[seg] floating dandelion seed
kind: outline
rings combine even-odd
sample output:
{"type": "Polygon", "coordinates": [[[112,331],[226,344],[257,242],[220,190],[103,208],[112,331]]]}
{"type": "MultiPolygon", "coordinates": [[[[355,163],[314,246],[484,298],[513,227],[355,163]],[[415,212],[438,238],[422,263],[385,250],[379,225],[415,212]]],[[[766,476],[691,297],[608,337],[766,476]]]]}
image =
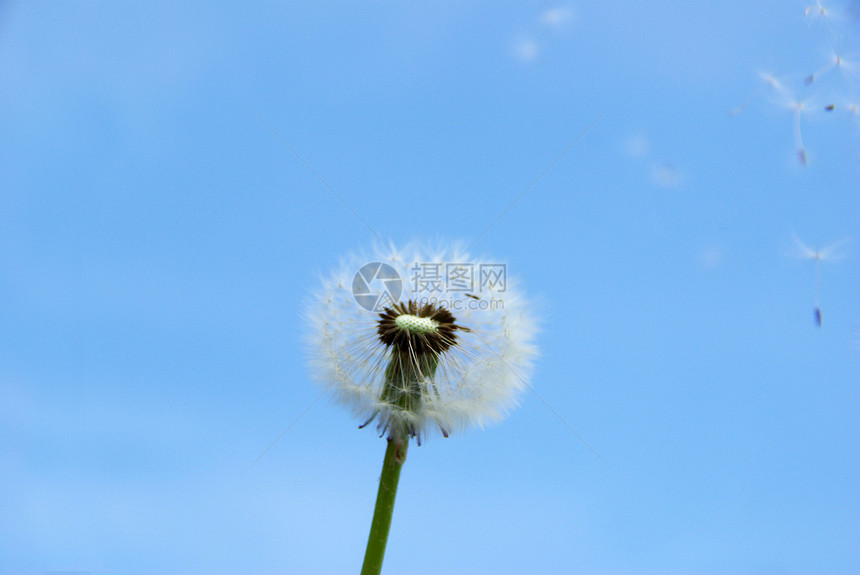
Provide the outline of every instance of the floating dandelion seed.
{"type": "Polygon", "coordinates": [[[803,143],[801,127],[801,116],[807,105],[799,101],[793,103],[794,117],[793,127],[795,148],[799,162],[804,166],[808,165],[808,157],[807,152],[803,143]]]}
{"type": "Polygon", "coordinates": [[[804,244],[795,233],[793,236],[798,249],[797,255],[805,259],[811,259],[815,261],[815,281],[813,307],[814,318],[817,326],[821,328],[822,322],[822,314],[820,304],[820,265],[821,261],[831,261],[841,259],[842,255],[837,252],[838,248],[846,243],[849,239],[844,239],[829,246],[816,250],[804,244]]]}
{"type": "MultiPolygon", "coordinates": [[[[784,93],[790,95],[790,92],[779,81],[776,77],[771,74],[764,72],[759,72],[759,77],[768,87],[772,89],[778,94],[784,93]]],[[[759,85],[750,93],[744,101],[729,111],[730,115],[734,116],[742,113],[759,94],[762,87],[759,85]]]]}
{"type": "Polygon", "coordinates": [[[851,119],[856,122],[860,117],[860,101],[851,99],[847,97],[840,99],[839,104],[832,104],[828,106],[828,109],[837,109],[846,111],[852,117],[851,119]]]}
{"type": "Polygon", "coordinates": [[[829,9],[825,8],[821,2],[817,1],[814,5],[807,6],[804,13],[806,17],[811,17],[822,18],[829,17],[830,12],[829,9]]]}
{"type": "Polygon", "coordinates": [[[845,111],[849,117],[848,120],[852,122],[857,122],[860,117],[860,102],[851,99],[847,97],[843,97],[824,106],[824,111],[829,112],[840,112],[845,111]]]}
{"type": "Polygon", "coordinates": [[[415,438],[419,444],[428,433],[437,429],[443,436],[502,417],[516,402],[518,394],[525,386],[536,349],[533,343],[535,328],[527,307],[505,265],[486,261],[477,262],[455,247],[432,252],[415,244],[400,252],[391,247],[377,249],[371,256],[346,259],[336,273],[326,280],[307,314],[312,332],[309,339],[314,378],[362,420],[361,428],[376,420],[379,431],[388,441],[362,574],[379,574],[388,536],[400,470],[405,460],[409,440],[415,438]]]}
{"type": "Polygon", "coordinates": [[[807,6],[804,11],[804,16],[809,20],[815,21],[823,25],[831,37],[835,36],[834,25],[837,20],[841,19],[841,15],[837,10],[825,5],[818,0],[815,4],[807,6]]]}
{"type": "Polygon", "coordinates": [[[807,101],[798,100],[790,90],[773,75],[761,72],[760,76],[765,83],[772,89],[776,103],[782,107],[792,110],[793,114],[793,130],[795,150],[797,155],[798,160],[803,166],[808,165],[808,155],[803,142],[801,123],[801,116],[811,108],[807,101]]]}
{"type": "MultiPolygon", "coordinates": [[[[729,111],[729,116],[736,116],[748,108],[750,104],[759,94],[761,90],[761,86],[757,85],[743,101],[729,111]]],[[[782,84],[773,75],[766,72],[759,72],[759,78],[765,82],[770,87],[776,89],[782,89],[782,84]]]]}
{"type": "Polygon", "coordinates": [[[826,64],[817,70],[811,73],[804,79],[804,83],[808,86],[833,70],[839,70],[844,77],[852,77],[856,76],[857,64],[854,60],[846,59],[840,52],[833,51],[830,55],[826,64]]]}
{"type": "Polygon", "coordinates": [[[835,9],[828,3],[817,1],[804,7],[805,20],[816,23],[825,33],[829,49],[822,63],[804,76],[799,76],[796,81],[785,84],[772,74],[759,72],[760,84],[747,99],[730,111],[731,116],[742,112],[761,90],[766,90],[778,106],[792,111],[792,125],[795,155],[799,163],[804,166],[810,164],[810,156],[804,143],[802,126],[804,114],[823,111],[828,113],[844,109],[834,99],[834,95],[837,90],[851,92],[860,74],[860,62],[853,53],[854,30],[842,26],[853,23],[848,21],[848,16],[855,17],[854,11],[844,7],[835,9]],[[814,83],[816,87],[822,86],[823,90],[816,90],[821,98],[829,101],[815,103],[803,86],[811,87],[814,83]],[[834,75],[837,70],[842,81],[838,87],[831,79],[834,75]],[[800,99],[795,96],[794,88],[805,91],[800,99]],[[821,81],[827,76],[827,81],[821,81]]]}

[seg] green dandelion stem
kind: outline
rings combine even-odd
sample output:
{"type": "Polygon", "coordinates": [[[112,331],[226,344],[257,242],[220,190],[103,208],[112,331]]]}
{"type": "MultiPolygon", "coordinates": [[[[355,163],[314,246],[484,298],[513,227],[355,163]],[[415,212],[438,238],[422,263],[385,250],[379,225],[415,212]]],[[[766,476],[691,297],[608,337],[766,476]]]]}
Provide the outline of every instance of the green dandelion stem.
{"type": "Polygon", "coordinates": [[[376,504],[363,565],[361,575],[378,575],[381,571],[386,546],[392,518],[401,468],[406,458],[408,443],[408,438],[404,439],[393,438],[388,440],[388,445],[385,455],[380,480],[376,504]]]}
{"type": "Polygon", "coordinates": [[[382,428],[388,430],[389,435],[366,552],[361,575],[380,575],[392,518],[401,468],[405,461],[410,437],[420,437],[412,419],[422,408],[428,384],[432,385],[439,358],[435,351],[426,349],[426,342],[433,339],[428,334],[435,334],[439,326],[438,321],[408,314],[399,314],[391,323],[382,328],[388,336],[398,330],[402,332],[399,340],[392,339],[390,344],[394,347],[385,374],[385,383],[379,399],[388,404],[396,416],[384,423],[382,428]]]}

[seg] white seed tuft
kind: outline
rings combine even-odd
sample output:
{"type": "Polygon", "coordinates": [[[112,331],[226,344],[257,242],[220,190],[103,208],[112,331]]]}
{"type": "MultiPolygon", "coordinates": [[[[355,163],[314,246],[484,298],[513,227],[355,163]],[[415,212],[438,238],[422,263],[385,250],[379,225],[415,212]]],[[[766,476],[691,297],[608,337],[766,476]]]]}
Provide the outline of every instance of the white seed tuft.
{"type": "MultiPolygon", "coordinates": [[[[414,430],[419,439],[433,429],[445,435],[502,418],[516,404],[519,395],[528,384],[532,363],[537,352],[534,342],[536,327],[529,305],[521,296],[514,278],[509,272],[504,285],[486,285],[472,291],[420,291],[414,282],[416,264],[473,264],[477,274],[480,264],[497,264],[497,260],[475,259],[456,247],[448,246],[433,251],[416,243],[403,248],[381,247],[368,254],[354,255],[344,259],[340,268],[324,282],[306,311],[309,351],[313,378],[332,393],[337,402],[350,408],[363,424],[374,418],[381,428],[406,428],[414,430]],[[371,262],[384,262],[394,268],[402,279],[398,301],[388,302],[387,308],[399,302],[421,301],[431,295],[453,315],[457,328],[449,346],[437,354],[438,364],[432,379],[419,382],[420,399],[407,410],[382,400],[387,369],[398,350],[381,342],[379,333],[380,311],[370,311],[359,304],[352,290],[357,270],[371,262]]],[[[412,314],[401,314],[394,319],[394,326],[420,338],[441,333],[440,323],[431,318],[412,314]]]]}

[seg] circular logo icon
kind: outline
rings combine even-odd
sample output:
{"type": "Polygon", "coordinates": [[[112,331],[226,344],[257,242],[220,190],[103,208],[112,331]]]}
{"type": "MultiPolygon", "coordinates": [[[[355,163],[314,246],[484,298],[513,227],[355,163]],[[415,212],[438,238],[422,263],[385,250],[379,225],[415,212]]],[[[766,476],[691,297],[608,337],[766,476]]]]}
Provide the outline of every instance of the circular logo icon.
{"type": "Polygon", "coordinates": [[[399,301],[403,288],[402,281],[397,271],[389,264],[382,262],[372,262],[364,265],[357,271],[353,279],[352,292],[357,303],[366,310],[374,312],[382,312],[386,307],[390,307],[399,301]]]}

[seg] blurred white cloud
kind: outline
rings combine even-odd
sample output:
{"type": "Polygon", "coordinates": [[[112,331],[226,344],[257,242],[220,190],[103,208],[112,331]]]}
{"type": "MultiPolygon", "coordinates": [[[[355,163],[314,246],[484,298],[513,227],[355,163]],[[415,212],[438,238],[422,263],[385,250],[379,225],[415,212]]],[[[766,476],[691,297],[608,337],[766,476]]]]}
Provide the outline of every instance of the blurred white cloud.
{"type": "Polygon", "coordinates": [[[709,245],[701,250],[699,254],[699,261],[702,267],[709,269],[714,269],[720,267],[723,263],[725,259],[725,254],[723,248],[717,245],[709,245]]]}
{"type": "Polygon", "coordinates": [[[570,7],[558,7],[545,10],[540,15],[538,20],[540,24],[556,29],[561,29],[567,26],[573,22],[575,17],[574,12],[570,7]]]}
{"type": "Polygon", "coordinates": [[[569,27],[575,20],[575,11],[571,8],[566,6],[544,9],[528,27],[528,35],[514,42],[514,54],[517,59],[523,62],[533,62],[541,53],[543,46],[542,36],[546,36],[546,28],[559,32],[569,27]]]}
{"type": "Polygon", "coordinates": [[[540,53],[540,49],[538,45],[534,40],[528,39],[523,39],[516,42],[513,47],[515,56],[520,60],[526,62],[534,61],[540,53]]]}
{"type": "Polygon", "coordinates": [[[651,143],[648,137],[643,134],[638,134],[629,137],[625,143],[625,151],[630,157],[638,159],[647,156],[651,148],[651,143]]]}
{"type": "Polygon", "coordinates": [[[648,176],[652,184],[662,188],[671,188],[683,183],[683,173],[672,163],[656,158],[652,154],[652,143],[649,137],[643,132],[629,136],[623,143],[624,152],[631,160],[648,160],[648,176]]]}
{"type": "Polygon", "coordinates": [[[670,188],[678,186],[683,180],[683,174],[673,165],[666,163],[657,163],[652,166],[650,172],[650,176],[652,183],[662,188],[670,188]]]}

